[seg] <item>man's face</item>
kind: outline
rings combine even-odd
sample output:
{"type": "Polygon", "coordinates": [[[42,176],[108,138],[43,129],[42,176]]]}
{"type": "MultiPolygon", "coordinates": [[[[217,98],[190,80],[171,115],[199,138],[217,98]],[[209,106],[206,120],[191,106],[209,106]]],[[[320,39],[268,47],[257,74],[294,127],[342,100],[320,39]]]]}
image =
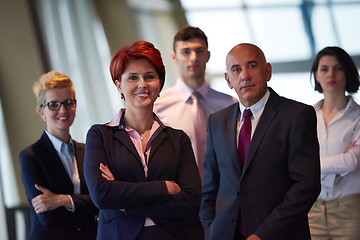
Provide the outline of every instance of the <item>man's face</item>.
{"type": "Polygon", "coordinates": [[[173,52],[171,56],[173,61],[178,65],[179,72],[180,76],[185,83],[190,80],[195,80],[199,79],[199,81],[204,81],[204,77],[205,73],[206,65],[210,57],[210,53],[207,48],[205,41],[201,39],[196,38],[186,41],[177,41],[175,44],[175,52],[173,52]]]}
{"type": "Polygon", "coordinates": [[[225,78],[230,88],[235,90],[238,96],[240,101],[244,106],[249,107],[259,101],[265,94],[267,90],[267,81],[270,81],[272,70],[271,65],[267,63],[263,54],[256,46],[249,44],[241,44],[230,51],[226,60],[226,67],[227,71],[225,74],[225,78]]]}

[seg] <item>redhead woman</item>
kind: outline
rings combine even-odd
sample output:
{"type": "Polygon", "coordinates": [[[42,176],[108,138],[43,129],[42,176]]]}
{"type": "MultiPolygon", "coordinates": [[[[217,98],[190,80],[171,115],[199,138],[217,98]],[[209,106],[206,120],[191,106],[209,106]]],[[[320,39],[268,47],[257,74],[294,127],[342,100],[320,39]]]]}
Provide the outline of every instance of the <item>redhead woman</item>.
{"type": "Polygon", "coordinates": [[[190,141],[188,137],[183,131],[174,129],[163,124],[153,112],[153,106],[164,84],[165,76],[165,70],[160,53],[151,43],[144,41],[138,41],[129,46],[122,48],[113,56],[110,66],[110,70],[113,81],[125,103],[125,107],[120,113],[116,119],[107,124],[93,125],[87,135],[85,157],[85,176],[92,199],[100,210],[98,234],[98,239],[116,240],[121,239],[157,239],[187,239],[184,226],[184,217],[197,215],[201,197],[201,182],[190,141]]]}
{"type": "Polygon", "coordinates": [[[312,208],[309,213],[309,220],[312,239],[316,240],[325,239],[341,240],[339,239],[355,240],[360,239],[360,150],[359,144],[360,130],[360,107],[353,99],[350,94],[357,92],[359,87],[359,73],[351,57],[342,49],[338,47],[326,47],[318,53],[314,61],[311,72],[315,80],[315,88],[318,92],[323,93],[324,99],[314,105],[317,116],[317,128],[320,147],[321,175],[321,192],[318,199],[312,208]]]}
{"type": "Polygon", "coordinates": [[[31,227],[29,239],[34,240],[64,240],[96,239],[97,219],[98,210],[92,202],[86,185],[83,173],[83,166],[85,145],[77,142],[70,135],[70,128],[75,118],[76,106],[75,90],[69,76],[53,71],[43,75],[34,85],[33,90],[37,100],[37,110],[42,119],[46,122],[46,129],[38,141],[25,149],[19,155],[22,179],[31,208],[31,227]]]}

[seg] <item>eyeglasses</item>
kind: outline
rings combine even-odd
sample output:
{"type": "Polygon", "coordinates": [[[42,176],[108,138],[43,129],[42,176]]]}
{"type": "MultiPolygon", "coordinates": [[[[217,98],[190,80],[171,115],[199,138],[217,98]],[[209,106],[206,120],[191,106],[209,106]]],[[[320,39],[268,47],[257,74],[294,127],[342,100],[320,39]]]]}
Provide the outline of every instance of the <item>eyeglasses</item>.
{"type": "Polygon", "coordinates": [[[57,111],[61,108],[61,104],[62,106],[63,104],[66,109],[75,107],[76,105],[76,99],[68,99],[62,102],[58,101],[52,101],[44,103],[39,106],[44,107],[48,106],[49,110],[56,111],[57,111]]]}

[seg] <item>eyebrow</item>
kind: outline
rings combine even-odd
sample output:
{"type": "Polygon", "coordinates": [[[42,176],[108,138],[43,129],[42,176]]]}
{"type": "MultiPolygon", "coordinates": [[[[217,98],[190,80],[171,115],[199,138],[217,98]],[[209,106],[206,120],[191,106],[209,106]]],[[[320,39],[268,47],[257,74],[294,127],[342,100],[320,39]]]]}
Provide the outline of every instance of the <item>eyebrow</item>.
{"type": "Polygon", "coordinates": [[[189,50],[192,49],[190,50],[196,49],[194,50],[202,49],[206,49],[206,47],[202,46],[200,47],[184,47],[179,49],[182,50],[189,50]]]}
{"type": "MultiPolygon", "coordinates": [[[[321,66],[319,67],[325,66],[323,67],[328,67],[331,65],[323,64],[318,66],[321,66]]],[[[343,66],[341,65],[343,64],[339,63],[334,65],[332,65],[336,67],[337,66],[343,66]]]]}
{"type": "MultiPolygon", "coordinates": [[[[143,73],[145,74],[152,74],[157,72],[155,71],[149,71],[147,72],[143,73]]],[[[127,74],[135,75],[139,75],[141,73],[134,73],[131,72],[127,74]]]]}
{"type": "Polygon", "coordinates": [[[231,70],[234,70],[232,69],[236,68],[241,66],[238,64],[233,65],[231,66],[231,70]]]}
{"type": "MultiPolygon", "coordinates": [[[[249,61],[245,64],[248,65],[253,64],[253,63],[257,64],[257,61],[253,60],[249,61]]],[[[241,67],[240,64],[235,64],[231,66],[231,70],[232,70],[237,67],[241,67]]]]}

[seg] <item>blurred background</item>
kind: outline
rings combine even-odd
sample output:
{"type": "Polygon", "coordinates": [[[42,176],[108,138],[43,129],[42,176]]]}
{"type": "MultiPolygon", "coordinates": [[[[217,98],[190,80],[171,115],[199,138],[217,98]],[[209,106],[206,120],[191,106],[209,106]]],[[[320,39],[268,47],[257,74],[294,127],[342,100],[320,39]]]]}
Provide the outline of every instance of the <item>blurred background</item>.
{"type": "MultiPolygon", "coordinates": [[[[313,83],[310,79],[310,68],[315,55],[318,51],[327,46],[340,46],[352,56],[357,66],[360,67],[360,0],[0,0],[0,209],[0,239],[25,239],[29,226],[29,208],[21,181],[18,155],[20,151],[37,140],[45,128],[45,124],[35,112],[36,101],[32,91],[32,85],[43,73],[54,70],[67,74],[74,82],[78,102],[76,119],[71,129],[71,134],[74,139],[85,142],[86,133],[92,124],[108,122],[122,105],[122,100],[111,80],[109,72],[110,57],[120,48],[137,40],[146,40],[151,42],[161,51],[167,72],[165,88],[172,86],[177,78],[177,69],[170,59],[174,35],[179,29],[188,24],[201,28],[208,38],[211,57],[207,67],[206,79],[210,86],[220,91],[236,96],[234,91],[229,89],[223,77],[225,69],[225,56],[234,45],[244,42],[254,43],[263,50],[268,60],[273,66],[273,76],[269,84],[279,94],[292,99],[312,105],[323,97],[313,90],[313,83]]],[[[360,102],[359,94],[354,94],[355,101],[360,102]]]]}

